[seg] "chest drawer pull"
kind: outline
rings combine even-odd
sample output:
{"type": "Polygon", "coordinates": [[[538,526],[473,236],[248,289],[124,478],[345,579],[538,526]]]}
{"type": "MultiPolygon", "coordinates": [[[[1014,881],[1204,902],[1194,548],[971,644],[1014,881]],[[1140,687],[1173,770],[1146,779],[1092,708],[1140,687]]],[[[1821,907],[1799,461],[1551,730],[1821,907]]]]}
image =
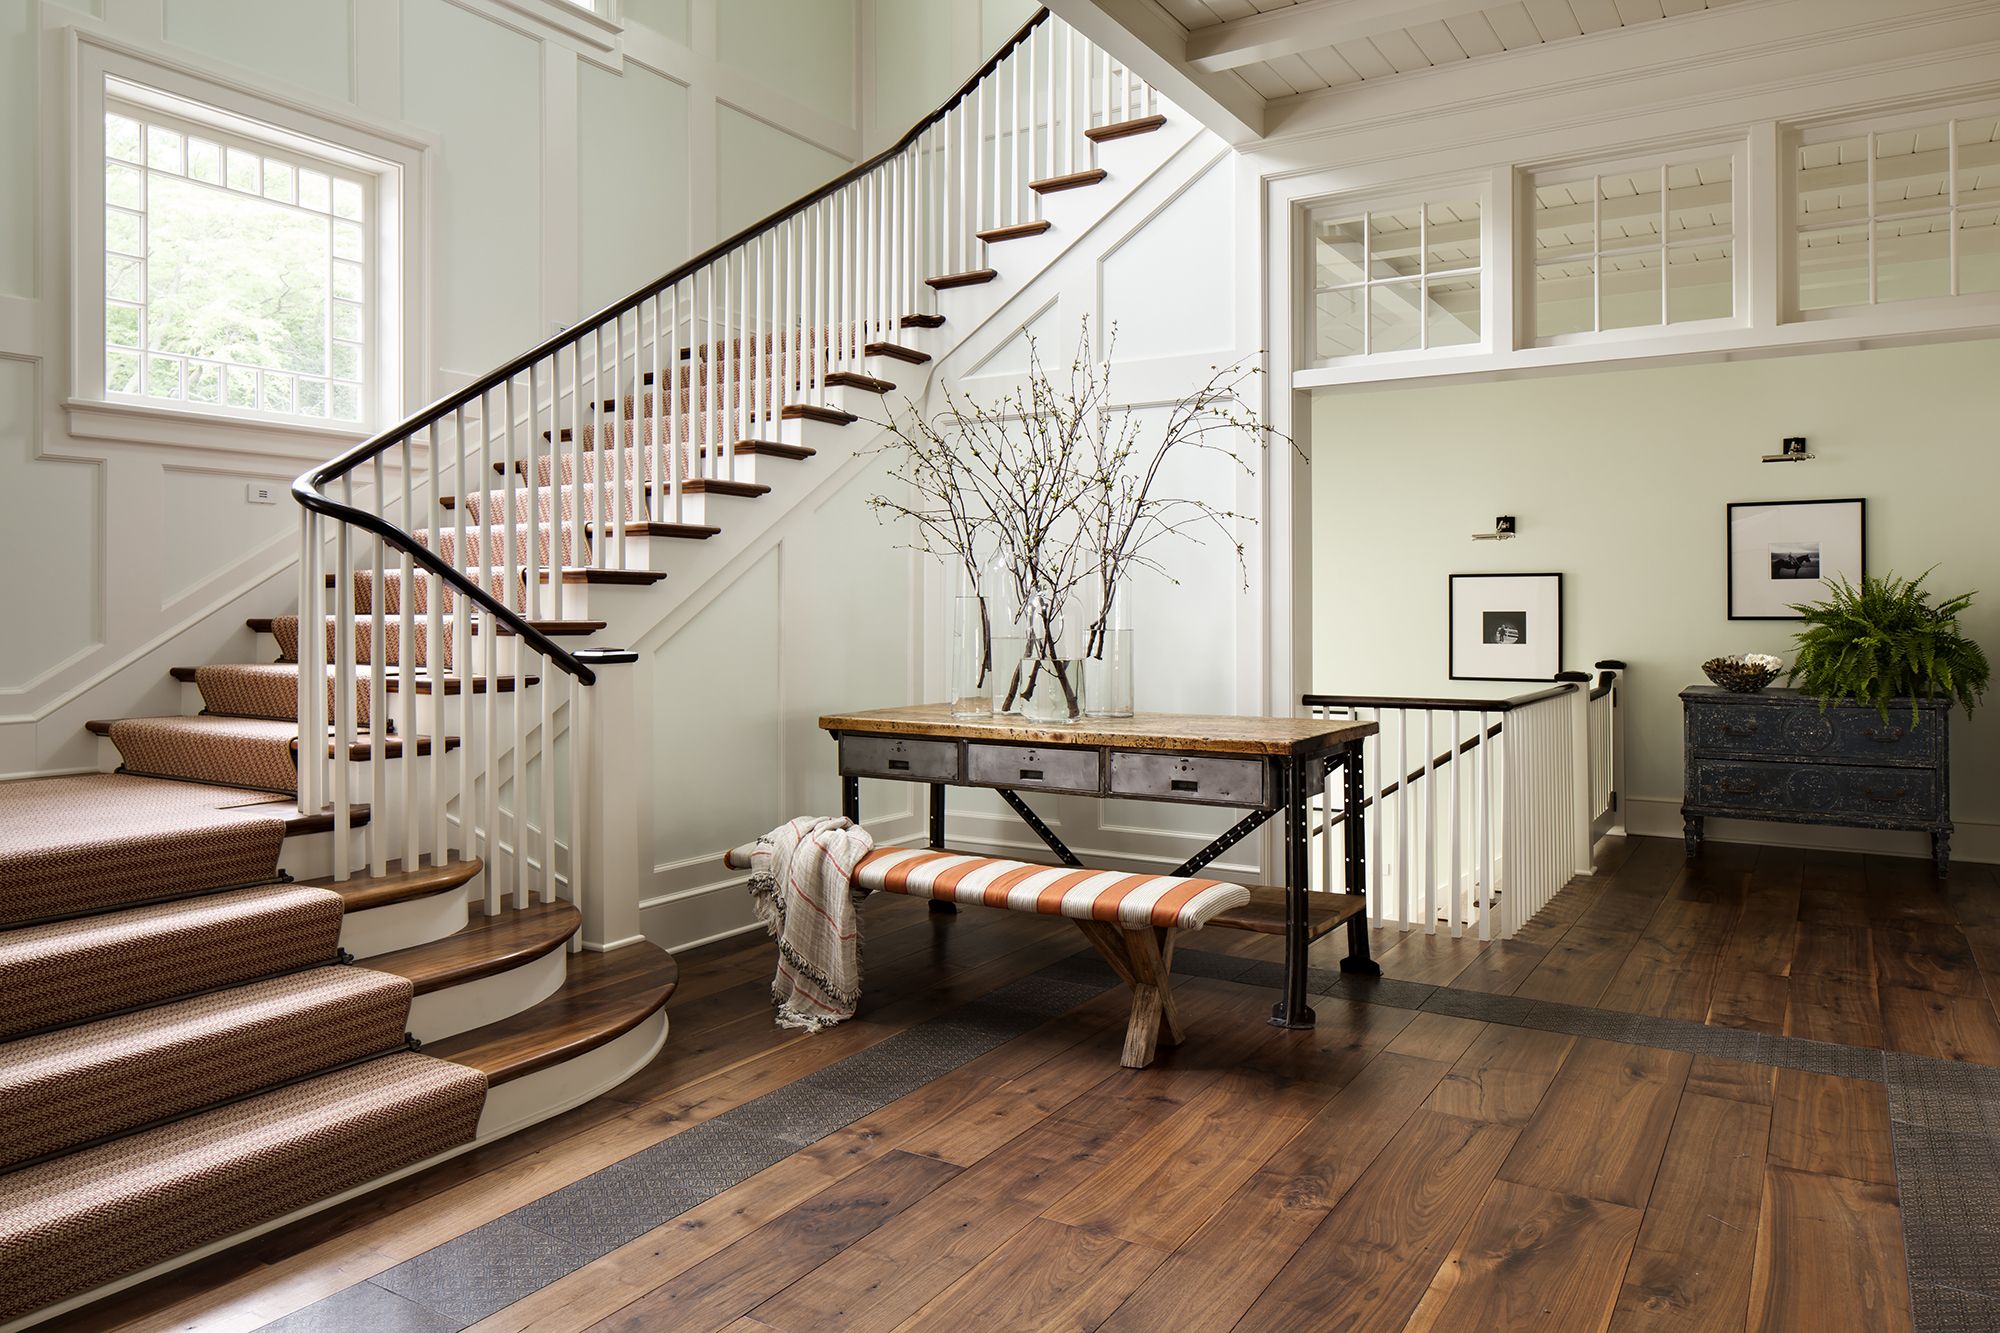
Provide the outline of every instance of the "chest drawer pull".
{"type": "Polygon", "coordinates": [[[1720,727],[1724,735],[1734,737],[1745,738],[1755,736],[1759,730],[1758,724],[1754,721],[1739,726],[1725,723],[1720,727]]]}
{"type": "Polygon", "coordinates": [[[1739,780],[1724,783],[1725,790],[1731,794],[1746,795],[1756,794],[1759,789],[1757,783],[1751,780],[1739,780]]]}
{"type": "Polygon", "coordinates": [[[904,759],[892,759],[887,760],[887,766],[890,770],[897,771],[908,771],[911,767],[909,761],[904,759]]]}
{"type": "Polygon", "coordinates": [[[1182,792],[1199,792],[1199,783],[1195,781],[1176,779],[1170,781],[1170,790],[1182,792]]]}
{"type": "Polygon", "coordinates": [[[1880,744],[1892,744],[1902,741],[1906,731],[1902,728],[1877,729],[1873,727],[1864,728],[1863,735],[1870,740],[1880,744]]]}
{"type": "Polygon", "coordinates": [[[1019,777],[1024,780],[1040,780],[1044,778],[1043,770],[1036,768],[1023,768],[1019,770],[1019,777]]]}
{"type": "Polygon", "coordinates": [[[1893,803],[1901,800],[1907,796],[1908,788],[1897,788],[1893,793],[1883,794],[1872,788],[1865,788],[1863,793],[1866,798],[1882,803],[1893,803]]]}

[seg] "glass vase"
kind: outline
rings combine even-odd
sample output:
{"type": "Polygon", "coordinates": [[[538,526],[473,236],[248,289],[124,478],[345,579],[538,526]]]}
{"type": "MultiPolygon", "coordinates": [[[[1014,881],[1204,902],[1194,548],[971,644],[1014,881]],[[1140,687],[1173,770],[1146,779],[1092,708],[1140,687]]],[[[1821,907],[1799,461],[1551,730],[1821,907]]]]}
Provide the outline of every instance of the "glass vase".
{"type": "Polygon", "coordinates": [[[1100,601],[1101,609],[1086,638],[1084,665],[1086,714],[1091,717],[1124,718],[1134,714],[1134,632],[1128,620],[1127,600],[1120,588],[1112,596],[1107,604],[1100,601]]]}
{"type": "Polygon", "coordinates": [[[994,712],[1017,714],[1032,722],[1060,725],[1077,723],[1085,716],[1084,649],[1086,630],[1079,616],[1068,614],[1058,600],[1040,592],[1031,592],[1009,634],[996,635],[996,650],[1004,643],[1005,653],[996,652],[994,712]]]}
{"type": "Polygon", "coordinates": [[[992,675],[994,645],[986,598],[976,593],[955,597],[952,616],[949,673],[950,710],[953,717],[971,719],[991,716],[993,710],[992,675]]]}

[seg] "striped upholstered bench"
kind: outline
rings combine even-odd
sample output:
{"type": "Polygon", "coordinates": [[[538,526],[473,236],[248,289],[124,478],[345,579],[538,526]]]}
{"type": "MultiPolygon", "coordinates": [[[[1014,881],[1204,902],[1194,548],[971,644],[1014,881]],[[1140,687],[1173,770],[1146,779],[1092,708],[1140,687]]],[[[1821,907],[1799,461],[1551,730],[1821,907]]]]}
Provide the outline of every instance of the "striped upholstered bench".
{"type": "MultiPolygon", "coordinates": [[[[1252,890],[1223,881],[1167,875],[1057,867],[943,850],[891,847],[871,851],[858,863],[853,878],[855,888],[1071,919],[1133,993],[1121,1064],[1136,1069],[1151,1064],[1158,1044],[1178,1045],[1183,1032],[1169,978],[1177,932],[1200,927],[1251,902],[1252,890]]],[[[730,852],[727,862],[741,869],[749,865],[749,847],[730,852]]]]}

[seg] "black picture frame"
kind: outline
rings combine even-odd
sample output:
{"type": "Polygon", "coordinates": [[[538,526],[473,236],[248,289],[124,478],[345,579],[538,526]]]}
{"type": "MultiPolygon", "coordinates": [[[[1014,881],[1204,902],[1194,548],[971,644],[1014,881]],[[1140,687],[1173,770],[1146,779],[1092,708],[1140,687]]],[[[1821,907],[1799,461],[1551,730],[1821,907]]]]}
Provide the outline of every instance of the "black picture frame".
{"type": "MultiPolygon", "coordinates": [[[[1727,503],[1725,511],[1725,587],[1727,618],[1733,621],[1798,621],[1804,618],[1794,612],[1770,613],[1739,606],[1739,578],[1737,540],[1740,511],[1780,510],[1808,506],[1853,506],[1853,543],[1856,559],[1852,575],[1856,583],[1866,570],[1866,500],[1862,497],[1736,502],[1727,503]]],[[[1824,570],[1800,582],[1815,585],[1826,576],[1824,570]]],[[[1797,601],[1814,601],[1810,588],[1802,588],[1797,601]]]]}
{"type": "MultiPolygon", "coordinates": [[[[1447,619],[1448,677],[1453,680],[1507,682],[1548,682],[1561,671],[1564,651],[1563,576],[1560,572],[1484,572],[1447,575],[1447,619]],[[1549,586],[1538,591],[1543,598],[1552,598],[1553,652],[1542,660],[1548,667],[1546,674],[1525,670],[1518,674],[1490,673],[1463,659],[1489,655],[1484,652],[1475,653],[1460,631],[1460,583],[1466,583],[1468,595],[1476,583],[1503,580],[1547,580],[1549,586]]],[[[1531,632],[1526,646],[1541,654],[1545,643],[1538,632],[1531,632]]],[[[1484,616],[1490,609],[1485,599],[1479,599],[1470,606],[1470,612],[1484,616]]],[[[1484,649],[1483,638],[1476,646],[1484,649]]],[[[1530,630],[1536,622],[1529,620],[1530,630]]]]}

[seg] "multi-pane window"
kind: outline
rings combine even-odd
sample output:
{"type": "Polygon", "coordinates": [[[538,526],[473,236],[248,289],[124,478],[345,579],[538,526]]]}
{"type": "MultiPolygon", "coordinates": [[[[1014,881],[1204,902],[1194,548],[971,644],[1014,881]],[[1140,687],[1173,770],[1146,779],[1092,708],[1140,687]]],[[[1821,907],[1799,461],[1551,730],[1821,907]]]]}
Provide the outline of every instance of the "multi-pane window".
{"type": "Polygon", "coordinates": [[[1799,146],[1795,164],[1795,242],[1793,249],[1795,304],[1800,311],[2000,291],[2000,118],[1989,116],[1892,129],[1812,135],[1799,146]]]}
{"type": "Polygon", "coordinates": [[[1537,175],[1532,184],[1529,225],[1533,258],[1527,286],[1533,333],[1537,339],[1728,318],[1735,314],[1734,171],[1730,156],[1652,163],[1626,170],[1537,175]]]}
{"type": "Polygon", "coordinates": [[[1481,201],[1474,195],[1378,208],[1334,207],[1317,211],[1311,219],[1310,238],[1314,297],[1312,343],[1316,360],[1453,348],[1481,342],[1481,201]]]}
{"type": "Polygon", "coordinates": [[[104,127],[104,383],[107,394],[235,414],[360,424],[370,398],[374,288],[374,179],[280,145],[129,102],[107,100],[104,127]]]}

